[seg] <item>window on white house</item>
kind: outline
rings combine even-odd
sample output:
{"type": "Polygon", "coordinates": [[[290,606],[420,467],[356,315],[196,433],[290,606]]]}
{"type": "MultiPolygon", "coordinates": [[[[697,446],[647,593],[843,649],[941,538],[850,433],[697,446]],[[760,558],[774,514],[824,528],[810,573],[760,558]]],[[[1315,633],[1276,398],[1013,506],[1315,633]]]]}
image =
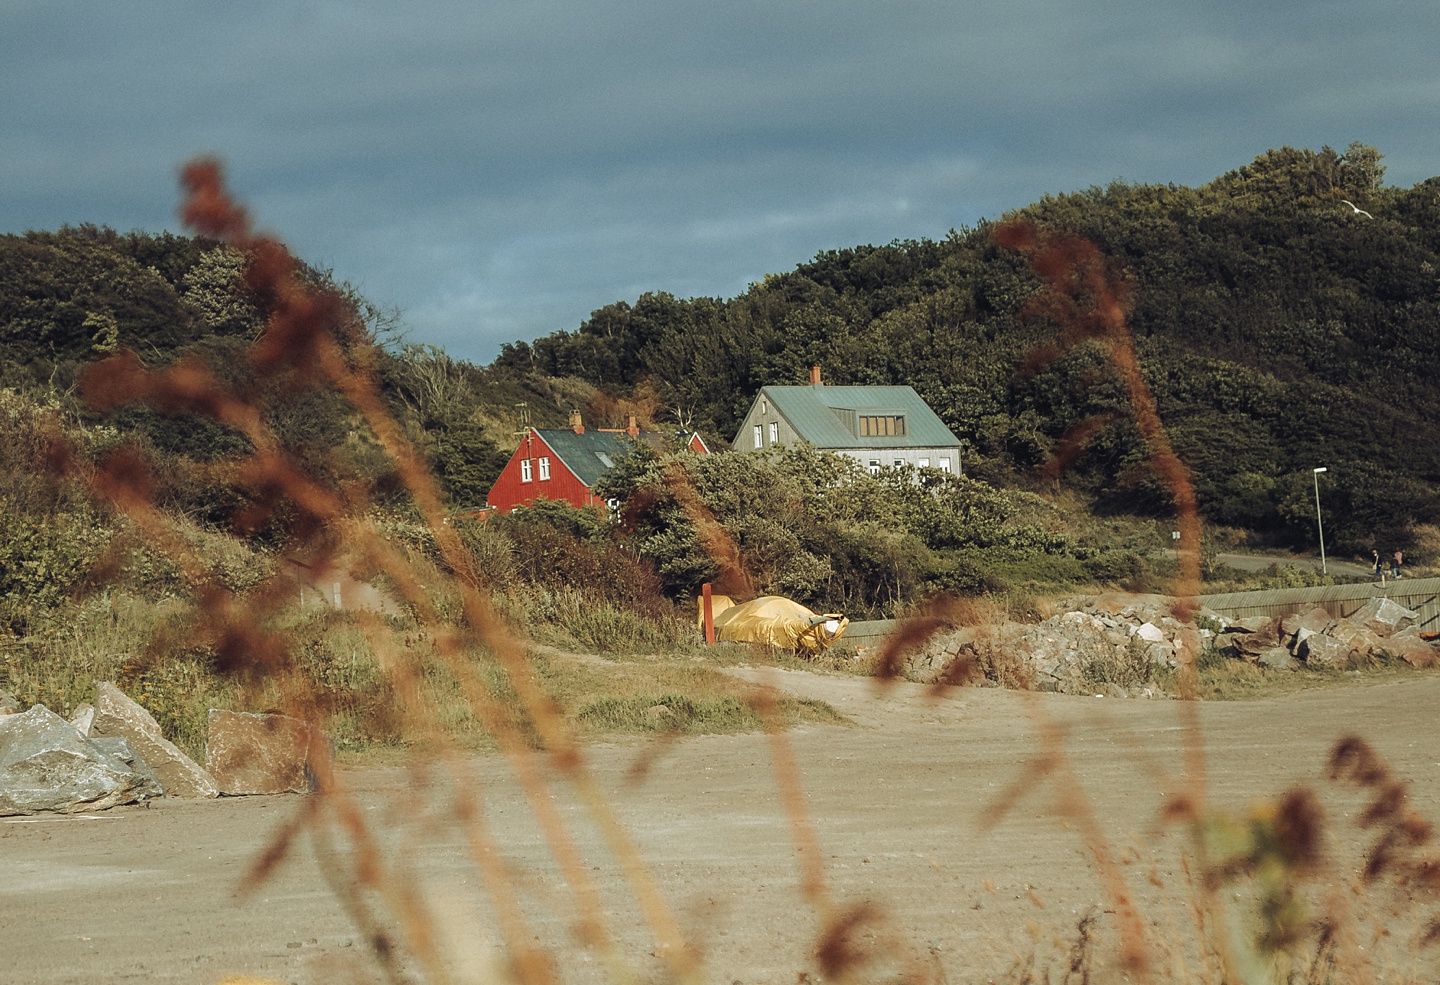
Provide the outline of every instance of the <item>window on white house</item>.
{"type": "Polygon", "coordinates": [[[546,481],[551,478],[550,461],[549,457],[542,457],[538,460],[539,468],[539,477],[541,481],[546,481]]]}
{"type": "Polygon", "coordinates": [[[768,415],[768,401],[762,397],[760,409],[762,417],[768,415]]]}
{"type": "Polygon", "coordinates": [[[893,459],[893,465],[898,468],[904,466],[905,462],[901,459],[893,459]]]}
{"type": "Polygon", "coordinates": [[[859,435],[863,437],[894,436],[906,436],[905,417],[898,415],[863,415],[858,418],[859,435]]]}
{"type": "Polygon", "coordinates": [[[533,478],[532,465],[532,460],[526,459],[521,461],[521,482],[526,483],[531,482],[533,478]]]}
{"type": "Polygon", "coordinates": [[[927,468],[930,466],[930,462],[929,458],[920,458],[918,461],[918,467],[923,468],[927,468]]]}
{"type": "Polygon", "coordinates": [[[947,457],[943,457],[939,459],[939,470],[948,474],[951,470],[951,460],[947,457]]]}
{"type": "Polygon", "coordinates": [[[881,466],[880,460],[875,460],[869,460],[868,471],[872,474],[878,474],[881,466]]]}
{"type": "Polygon", "coordinates": [[[759,449],[763,447],[762,425],[756,424],[753,429],[753,436],[754,448],[759,449]]]}
{"type": "Polygon", "coordinates": [[[772,445],[778,441],[778,423],[772,421],[769,425],[769,441],[772,445]]]}

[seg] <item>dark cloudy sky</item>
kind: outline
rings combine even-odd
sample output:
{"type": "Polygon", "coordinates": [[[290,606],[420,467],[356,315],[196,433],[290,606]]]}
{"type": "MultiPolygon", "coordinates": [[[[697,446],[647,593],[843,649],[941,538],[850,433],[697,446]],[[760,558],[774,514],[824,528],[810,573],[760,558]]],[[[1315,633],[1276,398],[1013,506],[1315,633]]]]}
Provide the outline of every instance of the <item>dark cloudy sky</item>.
{"type": "Polygon", "coordinates": [[[202,0],[0,0],[0,232],[93,221],[120,229],[175,229],[175,166],[200,152],[221,156],[235,188],[264,226],[377,301],[401,307],[412,338],[487,363],[502,342],[577,326],[594,308],[650,290],[729,297],[828,248],[932,237],[1056,193],[1116,180],[1200,184],[1272,147],[1373,144],[1385,154],[1387,184],[1406,186],[1440,173],[1440,8],[1434,0],[1319,2],[1264,0],[704,0],[409,0],[253,0],[243,3],[202,0]]]}

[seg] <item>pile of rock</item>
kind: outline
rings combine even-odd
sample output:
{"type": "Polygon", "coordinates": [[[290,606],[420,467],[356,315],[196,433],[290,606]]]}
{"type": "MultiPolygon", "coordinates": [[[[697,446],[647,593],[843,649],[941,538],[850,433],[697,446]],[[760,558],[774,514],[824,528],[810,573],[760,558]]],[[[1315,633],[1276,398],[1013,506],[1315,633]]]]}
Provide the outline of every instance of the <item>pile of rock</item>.
{"type": "Polygon", "coordinates": [[[907,677],[924,682],[933,681],[958,657],[974,659],[994,677],[998,669],[1010,683],[1045,691],[1125,697],[1162,697],[1167,693],[1152,680],[1153,668],[1175,668],[1179,651],[1188,644],[1196,654],[1209,645],[1225,656],[1280,669],[1348,667],[1380,659],[1398,658],[1420,668],[1440,663],[1440,648],[1423,638],[1415,624],[1417,614],[1387,599],[1376,598],[1348,618],[1334,618],[1321,608],[1281,618],[1230,621],[1216,613],[1201,609],[1192,627],[1173,617],[1174,601],[1157,596],[1087,598],[1072,603],[1067,611],[1034,625],[1009,622],[943,631],[907,655],[907,677]]]}
{"type": "Polygon", "coordinates": [[[1278,668],[1293,669],[1300,662],[1315,668],[1344,668],[1394,657],[1417,667],[1428,667],[1440,662],[1440,649],[1424,638],[1416,624],[1418,614],[1390,600],[1376,597],[1347,618],[1336,618],[1320,607],[1283,617],[1238,620],[1225,626],[1216,640],[1216,647],[1226,656],[1278,668]]]}
{"type": "Polygon", "coordinates": [[[907,677],[924,682],[934,680],[957,655],[974,658],[989,672],[1002,667],[1013,683],[1038,690],[1074,694],[1102,693],[1115,696],[1165,697],[1164,690],[1151,681],[1153,667],[1175,667],[1186,634],[1204,635],[1173,618],[1173,602],[1154,595],[1115,598],[1105,597],[1076,601],[1067,611],[1036,624],[1006,622],[985,626],[960,628],[936,634],[926,646],[907,655],[907,677]]]}
{"type": "Polygon", "coordinates": [[[98,684],[94,704],[81,704],[69,722],[38,703],[23,714],[14,698],[0,690],[0,815],[96,810],[160,797],[205,798],[228,795],[308,792],[311,786],[310,753],[315,734],[308,724],[284,715],[239,713],[212,709],[209,713],[206,765],[203,769],[163,735],[153,716],[110,683],[98,684]]]}

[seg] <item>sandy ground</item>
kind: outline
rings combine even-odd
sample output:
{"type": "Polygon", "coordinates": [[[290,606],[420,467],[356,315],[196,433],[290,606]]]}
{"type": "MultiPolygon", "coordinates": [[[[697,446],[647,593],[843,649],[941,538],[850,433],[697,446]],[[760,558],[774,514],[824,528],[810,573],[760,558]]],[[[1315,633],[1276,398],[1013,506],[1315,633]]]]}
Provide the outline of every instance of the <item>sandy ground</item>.
{"type": "MultiPolygon", "coordinates": [[[[868,681],[781,671],[779,684],[793,693],[824,699],[852,718],[856,725],[812,727],[790,734],[825,863],[827,890],[844,904],[873,899],[890,915],[916,959],[952,983],[998,980],[1033,953],[1041,965],[1058,960],[1086,912],[1113,926],[1115,918],[1082,839],[1055,816],[1054,780],[1033,787],[997,827],[984,831],[978,818],[1037,752],[1033,722],[1038,714],[1065,727],[1064,747],[1130,887],[1163,965],[1194,936],[1176,851],[1184,838],[1155,821],[1162,797],[1178,790],[1184,731],[1176,702],[1124,701],[966,689],[937,704],[906,684],[877,699],[868,681]]],[[[306,841],[251,898],[237,899],[237,882],[273,834],[302,804],[296,796],[168,802],[83,817],[10,819],[0,824],[0,983],[215,982],[240,973],[302,983],[381,980],[364,941],[320,875],[320,862],[306,841]]],[[[689,739],[668,746],[640,785],[627,785],[624,776],[648,746],[625,742],[591,747],[587,761],[648,860],[685,929],[705,953],[706,982],[795,983],[815,974],[816,919],[797,888],[796,852],[776,792],[765,736],[747,735],[689,739]]],[[[1212,803],[1237,808],[1301,782],[1322,792],[1335,831],[1343,835],[1360,800],[1322,779],[1328,750],[1344,731],[1362,732],[1390,760],[1426,816],[1436,817],[1440,753],[1434,732],[1440,675],[1400,683],[1327,689],[1270,701],[1201,705],[1212,803]]],[[[386,841],[385,860],[421,885],[460,981],[483,981],[495,927],[444,788],[399,767],[348,772],[365,815],[386,841]]],[[[472,763],[490,823],[536,937],[557,956],[563,981],[601,981],[597,958],[574,943],[575,905],[502,759],[482,756],[472,763]]],[[[551,789],[607,900],[605,920],[642,982],[663,977],[653,941],[612,856],[569,788],[557,781],[551,789]]]]}

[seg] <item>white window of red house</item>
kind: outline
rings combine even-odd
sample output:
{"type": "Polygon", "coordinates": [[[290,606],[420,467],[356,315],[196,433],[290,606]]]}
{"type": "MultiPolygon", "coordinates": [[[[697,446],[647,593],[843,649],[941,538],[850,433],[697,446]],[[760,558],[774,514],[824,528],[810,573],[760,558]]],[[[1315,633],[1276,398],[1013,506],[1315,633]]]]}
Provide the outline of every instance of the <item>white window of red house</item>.
{"type": "Polygon", "coordinates": [[[521,461],[521,482],[526,483],[531,482],[533,478],[532,463],[528,458],[521,461]]]}
{"type": "Polygon", "coordinates": [[[762,427],[759,423],[753,426],[753,436],[754,448],[759,449],[763,447],[763,440],[762,427]]]}
{"type": "Polygon", "coordinates": [[[539,477],[541,481],[547,481],[551,478],[550,461],[549,457],[542,457],[538,459],[539,469],[539,477]]]}

